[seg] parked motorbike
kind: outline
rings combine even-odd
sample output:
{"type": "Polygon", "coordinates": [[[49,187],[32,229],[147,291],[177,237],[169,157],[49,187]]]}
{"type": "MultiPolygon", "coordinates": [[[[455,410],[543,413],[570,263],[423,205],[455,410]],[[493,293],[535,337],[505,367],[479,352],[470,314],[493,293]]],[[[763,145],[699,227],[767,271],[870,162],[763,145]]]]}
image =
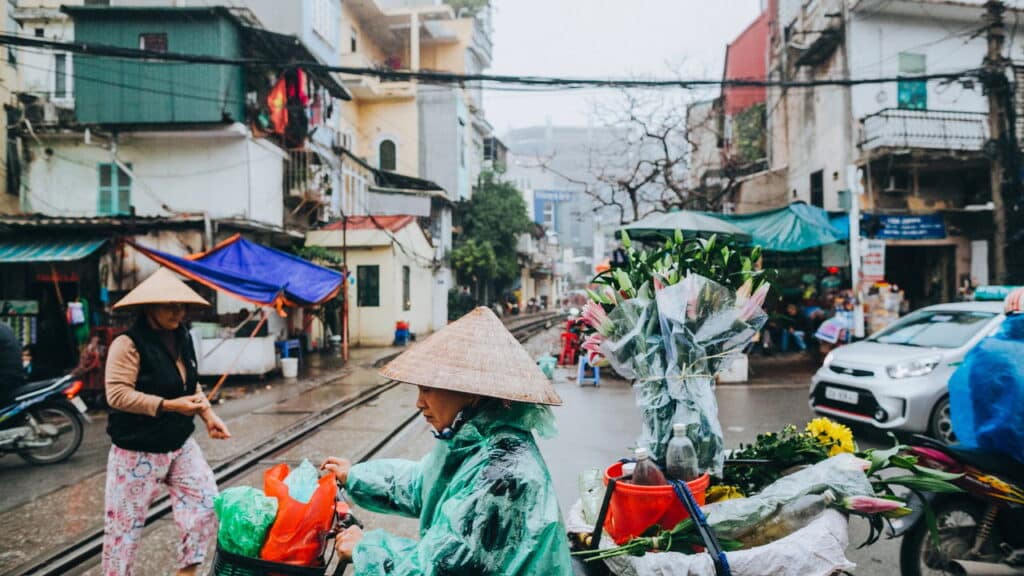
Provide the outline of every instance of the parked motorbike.
{"type": "Polygon", "coordinates": [[[53,464],[66,460],[77,450],[83,439],[85,423],[88,419],[85,403],[78,395],[83,386],[82,382],[69,375],[59,378],[27,383],[16,388],[10,395],[11,400],[0,405],[0,455],[15,453],[28,462],[34,464],[53,464]]]}
{"type": "Polygon", "coordinates": [[[937,545],[933,540],[918,495],[912,494],[908,505],[917,512],[892,522],[894,536],[903,536],[900,555],[902,576],[919,576],[927,574],[943,574],[977,576],[1024,576],[1024,532],[1020,528],[1024,523],[1024,466],[1003,455],[949,446],[931,438],[915,436],[911,450],[922,466],[964,475],[954,482],[965,492],[957,494],[923,494],[934,513],[938,534],[937,545]]]}

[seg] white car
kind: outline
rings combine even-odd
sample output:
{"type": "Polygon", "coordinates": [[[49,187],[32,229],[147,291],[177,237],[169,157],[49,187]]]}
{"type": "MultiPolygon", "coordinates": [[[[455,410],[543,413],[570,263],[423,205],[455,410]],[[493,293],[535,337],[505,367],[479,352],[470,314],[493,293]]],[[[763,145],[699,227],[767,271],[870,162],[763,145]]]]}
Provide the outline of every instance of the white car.
{"type": "Polygon", "coordinates": [[[827,355],[823,364],[812,378],[809,403],[813,412],[838,419],[868,424],[880,429],[927,434],[948,443],[955,439],[950,416],[947,384],[950,377],[970,349],[985,337],[994,333],[1004,319],[1002,302],[963,302],[926,307],[901,318],[890,326],[862,341],[837,348],[827,355]]]}

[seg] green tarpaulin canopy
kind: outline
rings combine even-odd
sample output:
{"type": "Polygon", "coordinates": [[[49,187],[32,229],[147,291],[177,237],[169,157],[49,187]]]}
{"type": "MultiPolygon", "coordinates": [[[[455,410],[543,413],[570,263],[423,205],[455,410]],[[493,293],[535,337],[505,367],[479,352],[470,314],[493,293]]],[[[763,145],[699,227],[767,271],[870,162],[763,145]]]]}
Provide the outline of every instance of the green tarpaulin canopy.
{"type": "Polygon", "coordinates": [[[742,241],[750,240],[750,235],[743,229],[731,223],[718,218],[713,214],[694,211],[681,210],[673,212],[651,214],[640,220],[619,228],[619,232],[626,231],[630,237],[639,239],[646,238],[671,236],[677,229],[685,234],[709,235],[714,234],[732,236],[742,241]]]}
{"type": "Polygon", "coordinates": [[[0,241],[0,263],[64,262],[80,260],[90,255],[98,249],[105,241],[104,239],[88,239],[84,240],[8,240],[0,241]]]}
{"type": "Polygon", "coordinates": [[[751,237],[753,243],[761,246],[766,250],[784,252],[797,252],[812,248],[845,240],[849,237],[847,232],[836,227],[831,223],[828,213],[820,208],[800,202],[781,208],[762,212],[739,215],[714,214],[715,217],[739,227],[751,237]]]}

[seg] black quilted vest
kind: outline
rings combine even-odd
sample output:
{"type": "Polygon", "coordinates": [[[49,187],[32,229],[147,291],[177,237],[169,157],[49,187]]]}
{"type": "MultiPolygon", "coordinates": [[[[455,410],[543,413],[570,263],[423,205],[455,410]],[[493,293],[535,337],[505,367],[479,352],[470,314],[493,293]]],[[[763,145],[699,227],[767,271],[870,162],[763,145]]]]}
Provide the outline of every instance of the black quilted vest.
{"type": "MultiPolygon", "coordinates": [[[[175,331],[176,347],[185,365],[186,378],[184,382],[170,353],[157,332],[152,329],[145,317],[141,317],[134,326],[125,333],[133,342],[140,356],[140,364],[136,387],[137,391],[170,399],[186,396],[195,392],[198,380],[197,364],[190,336],[183,325],[175,331]]],[[[112,409],[108,421],[107,431],[115,445],[124,449],[143,452],[169,452],[180,449],[194,431],[193,417],[174,413],[162,412],[155,417],[139,414],[133,414],[112,409]]]]}

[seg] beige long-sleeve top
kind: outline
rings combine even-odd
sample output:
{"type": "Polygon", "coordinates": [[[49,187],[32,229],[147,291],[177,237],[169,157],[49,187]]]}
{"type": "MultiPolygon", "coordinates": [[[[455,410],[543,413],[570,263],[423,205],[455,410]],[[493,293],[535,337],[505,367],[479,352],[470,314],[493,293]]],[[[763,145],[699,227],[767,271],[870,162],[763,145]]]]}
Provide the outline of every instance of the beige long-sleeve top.
{"type": "MultiPolygon", "coordinates": [[[[112,341],[107,357],[105,375],[105,390],[107,402],[110,407],[124,412],[154,416],[159,413],[162,397],[137,391],[136,385],[140,364],[140,356],[132,340],[126,335],[120,335],[112,341]]],[[[179,356],[176,364],[183,381],[186,379],[186,370],[183,362],[179,356]]],[[[197,383],[197,391],[201,390],[197,383]]]]}

